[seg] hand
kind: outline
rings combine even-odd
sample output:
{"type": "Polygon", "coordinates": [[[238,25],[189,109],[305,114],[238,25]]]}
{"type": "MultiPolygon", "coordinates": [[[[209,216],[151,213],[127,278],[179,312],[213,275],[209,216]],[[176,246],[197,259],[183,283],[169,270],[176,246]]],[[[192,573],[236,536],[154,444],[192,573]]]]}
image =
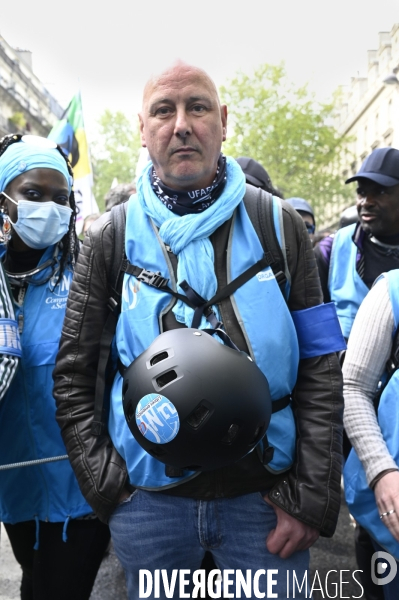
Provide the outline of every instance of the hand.
{"type": "Polygon", "coordinates": [[[274,508],[277,518],[277,527],[270,532],[266,540],[267,550],[273,554],[277,554],[283,559],[287,558],[293,553],[297,551],[306,550],[315,543],[319,536],[319,531],[316,529],[296,519],[274,504],[265,495],[264,500],[274,508]]]}
{"type": "Polygon", "coordinates": [[[383,524],[387,527],[395,539],[399,541],[399,471],[392,471],[383,476],[376,484],[374,488],[375,497],[378,509],[380,514],[395,509],[394,513],[384,516],[381,520],[383,524]]]}

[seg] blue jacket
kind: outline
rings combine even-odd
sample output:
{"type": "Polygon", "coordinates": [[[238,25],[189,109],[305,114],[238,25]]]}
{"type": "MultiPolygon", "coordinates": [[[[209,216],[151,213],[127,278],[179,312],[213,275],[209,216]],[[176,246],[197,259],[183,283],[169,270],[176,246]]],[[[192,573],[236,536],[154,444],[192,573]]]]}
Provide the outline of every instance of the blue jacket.
{"type": "MultiPolygon", "coordinates": [[[[297,315],[293,318],[281,293],[272,270],[268,267],[239,288],[233,295],[232,302],[237,318],[246,339],[252,357],[268,379],[272,398],[276,400],[291,393],[296,381],[299,358],[306,356],[306,333],[301,331],[303,346],[300,351],[297,332],[302,326],[302,315],[297,315]]],[[[145,349],[161,331],[162,317],[174,304],[174,299],[168,294],[140,283],[132,276],[125,274],[122,297],[122,310],[118,323],[116,340],[120,360],[126,367],[145,349]]],[[[166,478],[164,465],[146,453],[134,439],[127,426],[122,407],[122,378],[117,374],[112,391],[109,431],[114,445],[126,462],[131,484],[144,489],[168,488],[196,474],[188,471],[183,478],[166,478]]],[[[126,230],[126,256],[132,264],[157,272],[170,280],[172,287],[176,290],[174,274],[163,243],[148,217],[143,212],[137,199],[131,199],[128,206],[126,230]]],[[[262,247],[242,202],[236,212],[227,250],[228,264],[228,281],[231,281],[264,256],[262,247]]],[[[291,405],[273,415],[267,434],[270,444],[275,448],[274,457],[267,468],[273,472],[282,472],[288,470],[293,462],[295,447],[295,424],[291,405]]],[[[313,324],[324,319],[324,334],[329,311],[320,311],[320,306],[298,313],[313,314],[313,324]]],[[[274,199],[275,230],[280,238],[280,217],[278,200],[274,199]]],[[[308,356],[315,356],[323,353],[318,345],[308,356]]],[[[315,340],[312,329],[309,339],[315,340]]],[[[329,347],[324,353],[333,351],[329,347]]]]}
{"type": "MultiPolygon", "coordinates": [[[[53,278],[41,285],[29,285],[22,306],[15,305],[15,313],[21,332],[22,355],[16,376],[0,405],[0,464],[7,464],[65,455],[66,451],[55,416],[55,403],[52,393],[53,386],[52,373],[58,348],[72,273],[68,268],[63,275],[62,281],[53,289],[54,282],[53,278]]],[[[68,460],[0,471],[0,520],[7,523],[15,523],[35,519],[59,522],[93,512],[79,491],[78,484],[68,460]]],[[[51,274],[51,266],[33,276],[38,281],[51,274]]],[[[42,257],[40,264],[51,258],[55,247],[49,247],[42,257]]]]}
{"type": "MultiPolygon", "coordinates": [[[[354,449],[352,449],[344,466],[345,495],[349,510],[354,517],[380,545],[389,551],[399,561],[399,543],[394,538],[380,519],[374,493],[368,485],[364,469],[354,449]]],[[[399,370],[396,370],[386,386],[381,396],[378,409],[378,422],[388,449],[395,461],[399,466],[399,411],[398,407],[399,387],[399,370]]],[[[382,276],[388,278],[389,292],[394,318],[394,326],[393,337],[399,324],[399,270],[392,270],[382,276]]]]}

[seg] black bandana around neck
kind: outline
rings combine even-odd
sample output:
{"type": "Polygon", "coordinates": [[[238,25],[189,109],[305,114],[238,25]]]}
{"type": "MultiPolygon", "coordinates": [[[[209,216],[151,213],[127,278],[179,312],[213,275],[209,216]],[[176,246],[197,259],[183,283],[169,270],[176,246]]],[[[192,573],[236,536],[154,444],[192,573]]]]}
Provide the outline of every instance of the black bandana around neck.
{"type": "Polygon", "coordinates": [[[172,212],[181,216],[188,214],[194,214],[203,212],[217,200],[221,194],[224,188],[226,180],[226,159],[224,155],[220,154],[215,178],[210,186],[206,188],[194,190],[189,192],[177,191],[166,186],[158,177],[153,167],[150,174],[151,185],[154,192],[164,205],[172,212]]]}

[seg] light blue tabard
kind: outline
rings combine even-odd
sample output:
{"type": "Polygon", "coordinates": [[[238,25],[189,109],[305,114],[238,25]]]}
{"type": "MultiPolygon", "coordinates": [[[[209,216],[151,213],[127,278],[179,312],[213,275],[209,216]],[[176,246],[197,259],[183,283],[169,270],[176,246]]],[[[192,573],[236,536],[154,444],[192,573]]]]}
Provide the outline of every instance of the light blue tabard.
{"type": "MultiPolygon", "coordinates": [[[[251,355],[268,379],[273,400],[290,394],[296,381],[299,352],[295,327],[272,270],[268,267],[237,290],[232,298],[233,306],[249,348],[251,355]]],[[[118,353],[123,364],[127,366],[144,351],[162,330],[162,317],[173,305],[175,301],[170,295],[141,283],[133,276],[125,275],[123,284],[122,311],[118,323],[116,336],[118,353]]],[[[193,472],[187,472],[184,478],[170,478],[165,476],[165,466],[145,452],[132,436],[125,419],[122,404],[122,377],[117,373],[112,391],[109,430],[114,445],[126,462],[131,483],[136,487],[148,489],[166,488],[177,484],[182,480],[197,475],[193,472]]],[[[172,289],[176,290],[176,284],[165,246],[158,236],[156,228],[143,212],[137,200],[134,196],[129,202],[127,214],[126,253],[131,264],[153,271],[160,271],[162,276],[168,278],[172,289]]],[[[236,211],[228,245],[228,280],[232,280],[263,257],[263,250],[242,202],[236,211]]],[[[269,469],[278,472],[289,469],[293,461],[295,442],[295,425],[291,407],[289,406],[273,415],[268,431],[269,442],[275,449],[273,461],[268,465],[269,469]]],[[[280,223],[274,222],[277,230],[280,223]]]]}
{"type": "MultiPolygon", "coordinates": [[[[7,464],[65,455],[67,454],[55,416],[55,401],[52,394],[53,385],[52,374],[58,349],[72,274],[71,269],[66,269],[60,282],[54,287],[55,281],[51,279],[41,285],[29,285],[22,306],[14,306],[16,319],[22,329],[21,337],[22,355],[16,376],[0,404],[0,450],[1,464],[7,464]]],[[[62,522],[70,518],[79,517],[93,512],[82,495],[69,461],[64,461],[0,471],[0,520],[10,523],[32,520],[36,518],[43,521],[62,522]]],[[[54,254],[54,246],[50,246],[44,253],[39,264],[46,262],[54,254]]],[[[41,281],[51,274],[50,267],[33,276],[34,280],[41,281]]]]}
{"type": "Polygon", "coordinates": [[[335,234],[332,249],[329,271],[328,285],[331,299],[334,303],[336,307],[338,317],[344,337],[348,339],[357,312],[362,301],[365,297],[369,290],[359,275],[356,270],[356,258],[358,250],[352,239],[356,225],[355,224],[341,229],[335,234]]]}

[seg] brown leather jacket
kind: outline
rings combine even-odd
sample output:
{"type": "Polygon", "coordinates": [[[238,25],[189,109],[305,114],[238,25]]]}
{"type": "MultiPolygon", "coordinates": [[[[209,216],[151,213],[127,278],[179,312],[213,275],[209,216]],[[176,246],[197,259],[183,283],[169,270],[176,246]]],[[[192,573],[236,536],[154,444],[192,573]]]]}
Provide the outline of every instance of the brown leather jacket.
{"type": "MultiPolygon", "coordinates": [[[[106,214],[92,224],[81,250],[70,291],[57,362],[54,372],[54,394],[57,405],[57,418],[69,456],[83,494],[100,519],[106,522],[117,505],[122,492],[128,482],[125,463],[113,446],[110,438],[106,433],[100,437],[92,437],[90,429],[92,419],[100,337],[108,312],[107,303],[110,294],[106,274],[110,268],[112,257],[112,231],[110,213],[106,214]]],[[[330,536],[334,533],[340,505],[340,492],[343,400],[341,371],[335,353],[300,361],[297,383],[293,393],[293,405],[297,426],[296,456],[294,466],[278,480],[270,491],[271,500],[296,518],[320,530],[321,535],[330,536]]],[[[314,253],[301,218],[288,204],[284,203],[283,216],[288,265],[291,276],[291,289],[289,304],[290,310],[301,310],[322,303],[322,296],[314,253]]]]}

